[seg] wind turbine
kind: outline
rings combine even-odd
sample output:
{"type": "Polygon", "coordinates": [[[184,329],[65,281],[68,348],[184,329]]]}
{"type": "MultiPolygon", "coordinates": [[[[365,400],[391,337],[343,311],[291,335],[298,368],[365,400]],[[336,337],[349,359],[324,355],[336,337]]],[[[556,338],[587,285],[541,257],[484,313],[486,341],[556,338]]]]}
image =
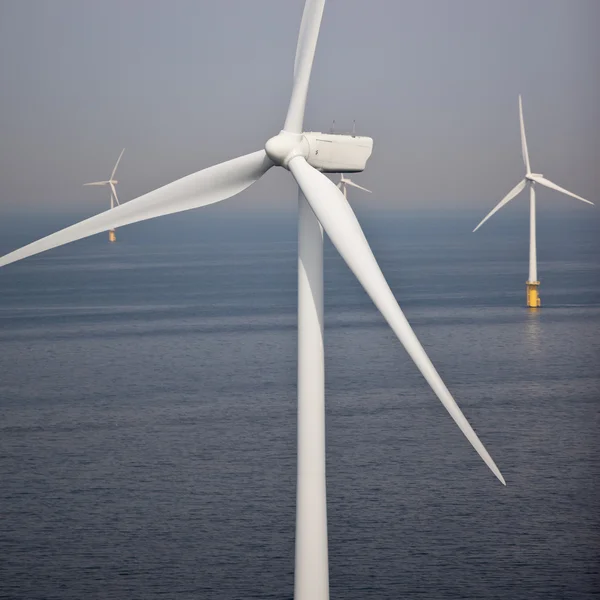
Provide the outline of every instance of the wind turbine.
{"type": "Polygon", "coordinates": [[[535,183],[539,184],[592,205],[593,203],[555,184],[539,173],[532,173],[531,170],[524,125],[522,102],[521,95],[519,95],[519,110],[522,153],[526,171],[524,179],[519,182],[494,208],[477,226],[473,231],[477,231],[489,218],[516,196],[529,184],[530,194],[530,240],[529,263],[529,277],[526,283],[526,294],[527,306],[531,308],[540,307],[541,303],[538,291],[539,282],[537,272],[536,229],[536,208],[535,183]]]}
{"type": "Polygon", "coordinates": [[[354,187],[360,189],[369,193],[373,193],[371,191],[353,182],[349,177],[345,178],[343,174],[340,174],[340,180],[337,186],[342,192],[345,198],[347,198],[347,186],[354,187]]]}
{"type": "MultiPolygon", "coordinates": [[[[113,209],[115,204],[120,205],[116,191],[115,185],[119,182],[114,178],[120,161],[125,149],[123,149],[120,154],[114,167],[109,180],[87,183],[83,186],[110,186],[110,208],[113,209]]],[[[116,242],[116,236],[114,228],[109,230],[109,242],[116,242]]]]}
{"type": "Polygon", "coordinates": [[[325,0],[306,0],[297,45],[291,99],[282,131],[267,141],[263,149],[199,171],[112,209],[54,233],[0,258],[2,266],[58,246],[117,227],[222,201],[249,187],[274,166],[287,168],[298,185],[298,400],[295,600],[326,600],[329,596],[326,503],[324,387],[323,298],[323,230],[386,320],[434,392],[478,454],[501,482],[505,484],[501,473],[463,414],[437,372],[401,310],[380,269],[355,215],[343,194],[322,172],[355,172],[363,170],[372,149],[372,139],[363,137],[303,132],[303,121],[309,82],[325,0]]]}

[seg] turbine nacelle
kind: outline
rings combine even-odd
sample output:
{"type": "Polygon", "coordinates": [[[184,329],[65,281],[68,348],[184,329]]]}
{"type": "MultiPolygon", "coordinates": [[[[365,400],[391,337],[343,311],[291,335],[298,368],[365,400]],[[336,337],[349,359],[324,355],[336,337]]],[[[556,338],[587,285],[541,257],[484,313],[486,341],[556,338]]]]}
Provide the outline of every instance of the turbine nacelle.
{"type": "Polygon", "coordinates": [[[525,179],[533,183],[537,182],[536,181],[536,178],[542,178],[544,177],[543,174],[537,173],[528,173],[525,175],[525,179]]]}
{"type": "Polygon", "coordinates": [[[318,132],[307,132],[303,135],[308,141],[310,151],[307,162],[319,171],[329,173],[352,173],[361,172],[366,168],[366,164],[372,153],[373,145],[373,139],[369,137],[343,134],[326,134],[318,132]]]}
{"type": "Polygon", "coordinates": [[[306,132],[299,134],[282,131],[278,135],[269,139],[265,145],[265,150],[268,156],[274,164],[286,168],[291,160],[298,156],[302,157],[312,166],[321,172],[336,173],[354,173],[363,171],[372,152],[373,144],[373,138],[362,136],[335,134],[327,134],[319,132],[306,132]]]}

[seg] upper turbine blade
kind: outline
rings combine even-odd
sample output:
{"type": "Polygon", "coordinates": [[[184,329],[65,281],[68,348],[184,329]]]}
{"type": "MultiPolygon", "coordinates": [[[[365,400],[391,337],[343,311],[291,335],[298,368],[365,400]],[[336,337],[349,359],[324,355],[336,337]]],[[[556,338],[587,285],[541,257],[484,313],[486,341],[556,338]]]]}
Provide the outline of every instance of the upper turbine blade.
{"type": "Polygon", "coordinates": [[[593,205],[594,203],[587,200],[577,195],[572,193],[565,189],[555,184],[544,177],[539,175],[532,174],[531,177],[534,181],[549,188],[560,192],[566,195],[577,199],[589,204],[593,205]]]}
{"type": "Polygon", "coordinates": [[[522,152],[527,174],[531,172],[526,138],[525,131],[523,114],[522,103],[521,95],[519,95],[519,104],[520,124],[521,138],[522,148],[522,152]]]}
{"type": "Polygon", "coordinates": [[[293,76],[295,77],[298,71],[299,64],[301,55],[302,55],[301,48],[303,43],[304,37],[304,31],[306,27],[306,24],[309,19],[309,13],[308,6],[309,2],[305,1],[305,5],[303,11],[300,27],[298,35],[296,51],[295,56],[293,76]]]}
{"type": "Polygon", "coordinates": [[[499,470],[456,403],[434,367],[406,319],[384,277],[355,216],[349,204],[333,182],[308,164],[303,157],[295,157],[289,163],[289,168],[318,219],[334,245],[382,314],[439,399],[477,452],[500,481],[506,484],[499,470]]]}
{"type": "Polygon", "coordinates": [[[113,170],[111,174],[110,180],[113,180],[117,170],[119,163],[124,152],[125,148],[123,148],[118,158],[113,170]]]}
{"type": "Polygon", "coordinates": [[[288,132],[295,133],[302,133],[305,108],[311,71],[321,22],[325,0],[306,0],[300,28],[295,60],[293,88],[285,123],[283,129],[288,132]]]}
{"type": "Polygon", "coordinates": [[[349,179],[346,179],[345,181],[347,185],[349,185],[367,192],[372,194],[371,190],[369,190],[355,183],[349,179]]]}
{"type": "Polygon", "coordinates": [[[473,231],[474,232],[478,230],[487,220],[501,208],[511,200],[523,190],[526,184],[526,179],[524,179],[516,185],[496,206],[477,226],[473,231]]]}
{"type": "Polygon", "coordinates": [[[114,196],[117,205],[120,205],[116,191],[116,189],[112,181],[110,181],[109,184],[111,188],[111,190],[114,196]]]}
{"type": "Polygon", "coordinates": [[[263,149],[208,168],[175,181],[117,207],[99,214],[48,236],[10,253],[0,258],[0,267],[42,252],[101,232],[148,219],[212,204],[238,194],[259,179],[273,165],[263,149]]]}

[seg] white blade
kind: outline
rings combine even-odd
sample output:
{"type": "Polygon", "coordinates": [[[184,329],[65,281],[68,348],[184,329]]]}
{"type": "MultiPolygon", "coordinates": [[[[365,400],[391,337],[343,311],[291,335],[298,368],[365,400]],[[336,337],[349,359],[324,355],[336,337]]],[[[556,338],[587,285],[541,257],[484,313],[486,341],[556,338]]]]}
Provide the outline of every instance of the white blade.
{"type": "Polygon", "coordinates": [[[501,208],[520,193],[524,188],[526,184],[526,179],[524,179],[516,185],[496,206],[477,226],[473,231],[474,232],[478,230],[487,220],[501,208]]]}
{"type": "Polygon", "coordinates": [[[355,183],[349,179],[346,179],[345,182],[347,185],[360,189],[369,193],[373,193],[369,190],[355,183]]]}
{"type": "Polygon", "coordinates": [[[560,192],[566,195],[577,199],[581,201],[589,204],[594,205],[594,203],[587,200],[577,195],[572,193],[565,189],[555,184],[544,177],[539,175],[531,175],[531,179],[538,183],[556,191],[560,192]]]}
{"type": "Polygon", "coordinates": [[[47,250],[105,231],[144,220],[208,205],[234,196],[248,187],[261,177],[272,165],[264,149],[208,168],[178,180],[117,207],[85,220],[39,240],[0,258],[0,267],[47,250]]]}
{"type": "Polygon", "coordinates": [[[304,41],[304,33],[307,23],[310,19],[309,2],[305,0],[305,4],[302,17],[298,35],[296,51],[295,56],[293,76],[295,77],[298,72],[299,65],[302,54],[302,45],[304,41]]]}
{"type": "Polygon", "coordinates": [[[109,184],[109,181],[100,181],[98,182],[94,182],[82,184],[85,186],[105,186],[109,184]]]}
{"type": "Polygon", "coordinates": [[[527,174],[531,172],[528,151],[525,133],[522,103],[521,95],[519,95],[519,104],[520,124],[521,138],[522,148],[522,152],[527,174]]]}
{"type": "Polygon", "coordinates": [[[341,189],[343,184],[343,181],[339,181],[337,185],[338,189],[341,189]]]}
{"type": "Polygon", "coordinates": [[[317,217],[334,245],[384,317],[414,362],[446,409],[477,452],[500,481],[505,484],[501,473],[466,419],[438,374],[401,310],[380,269],[353,211],[343,195],[329,179],[312,167],[301,156],[290,160],[289,168],[317,217]]]}
{"type": "Polygon", "coordinates": [[[294,74],[293,88],[287,115],[283,129],[288,132],[295,133],[302,133],[304,113],[311,71],[323,12],[325,0],[306,0],[299,35],[296,52],[294,74]]]}
{"type": "Polygon", "coordinates": [[[111,182],[113,180],[117,170],[119,163],[124,152],[125,148],[124,147],[119,156],[112,172],[110,178],[111,182]]]}
{"type": "Polygon", "coordinates": [[[110,183],[109,181],[110,188],[111,186],[112,193],[117,204],[118,205],[120,205],[116,191],[116,189],[112,181],[110,183]]]}

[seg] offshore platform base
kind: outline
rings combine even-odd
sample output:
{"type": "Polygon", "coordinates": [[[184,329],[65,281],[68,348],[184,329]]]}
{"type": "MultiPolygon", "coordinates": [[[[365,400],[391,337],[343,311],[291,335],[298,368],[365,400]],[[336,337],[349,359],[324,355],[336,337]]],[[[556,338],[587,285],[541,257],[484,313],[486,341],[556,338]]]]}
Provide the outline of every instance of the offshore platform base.
{"type": "Polygon", "coordinates": [[[540,282],[538,281],[532,282],[527,280],[526,284],[526,288],[527,306],[530,308],[539,308],[541,305],[541,301],[538,293],[538,289],[540,282]]]}

